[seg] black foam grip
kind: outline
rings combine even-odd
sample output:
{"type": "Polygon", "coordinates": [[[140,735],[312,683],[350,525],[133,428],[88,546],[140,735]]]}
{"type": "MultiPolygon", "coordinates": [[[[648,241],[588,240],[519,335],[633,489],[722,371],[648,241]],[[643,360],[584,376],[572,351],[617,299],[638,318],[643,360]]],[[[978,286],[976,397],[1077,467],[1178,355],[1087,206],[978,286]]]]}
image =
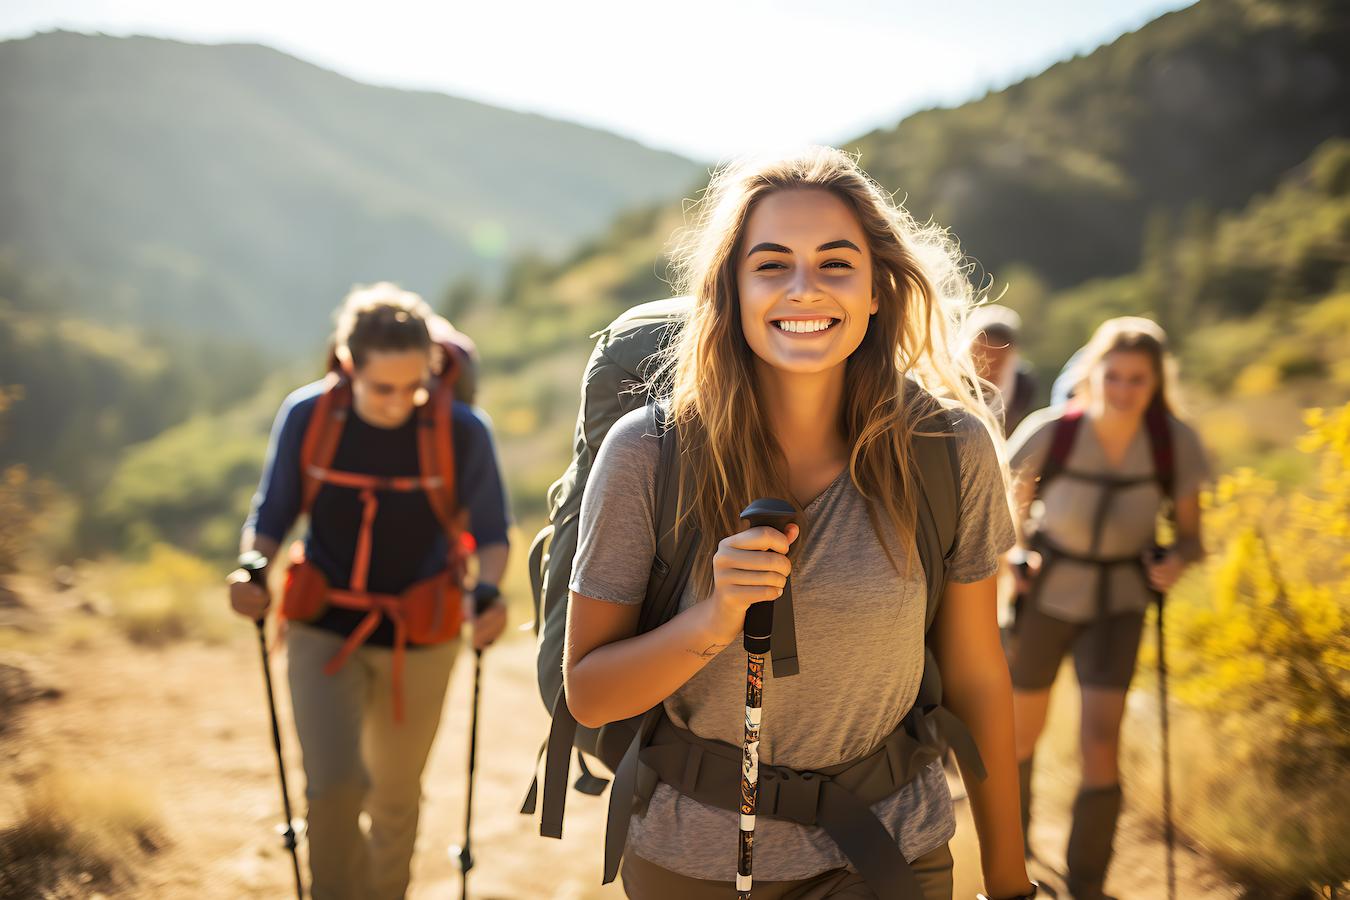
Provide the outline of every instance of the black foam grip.
{"type": "MultiPolygon", "coordinates": [[[[747,652],[762,654],[769,652],[773,621],[773,600],[753,604],[747,611],[744,629],[743,647],[747,652]]],[[[787,526],[792,523],[797,511],[786,501],[773,498],[762,498],[755,501],[742,512],[741,517],[749,521],[752,527],[772,527],[786,534],[787,526]]],[[[789,583],[785,585],[782,596],[790,596],[790,578],[789,583]]]]}

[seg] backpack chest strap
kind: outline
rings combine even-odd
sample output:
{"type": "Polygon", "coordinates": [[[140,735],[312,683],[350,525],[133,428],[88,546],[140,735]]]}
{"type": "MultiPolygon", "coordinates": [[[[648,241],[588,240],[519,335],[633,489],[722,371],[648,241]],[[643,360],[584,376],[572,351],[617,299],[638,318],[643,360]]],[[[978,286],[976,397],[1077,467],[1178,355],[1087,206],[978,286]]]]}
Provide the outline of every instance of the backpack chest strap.
{"type": "Polygon", "coordinates": [[[306,471],[309,476],[319,482],[345,488],[360,490],[400,492],[407,493],[439,489],[444,483],[444,479],[439,476],[380,476],[363,473],[349,472],[312,465],[307,467],[306,471]]]}
{"type": "Polygon", "coordinates": [[[307,473],[318,482],[357,490],[363,508],[349,582],[354,592],[364,593],[367,587],[373,542],[373,528],[379,505],[378,492],[387,491],[408,493],[434,490],[442,484],[440,476],[379,476],[328,469],[312,465],[307,468],[307,473]]]}

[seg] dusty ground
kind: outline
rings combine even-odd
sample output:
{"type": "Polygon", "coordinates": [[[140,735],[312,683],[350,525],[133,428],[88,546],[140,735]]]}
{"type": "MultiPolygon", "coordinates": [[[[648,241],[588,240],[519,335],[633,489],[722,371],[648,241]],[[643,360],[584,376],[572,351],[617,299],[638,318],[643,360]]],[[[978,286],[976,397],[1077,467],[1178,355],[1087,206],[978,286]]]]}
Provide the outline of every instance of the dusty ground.
{"type": "MultiPolygon", "coordinates": [[[[293,895],[290,866],[273,828],[282,818],[256,642],[249,626],[241,621],[237,640],[217,647],[187,641],[157,650],[132,645],[100,627],[68,646],[50,642],[39,656],[23,653],[23,642],[11,639],[0,660],[35,666],[63,695],[18,707],[0,732],[0,797],[0,828],[18,816],[17,789],[44,767],[54,765],[125,777],[156,797],[162,813],[164,847],[133,861],[136,884],[108,895],[142,898],[282,898],[293,895]]],[[[600,887],[603,799],[570,795],[566,835],[561,842],[539,838],[536,823],[517,812],[546,722],[535,688],[532,639],[518,634],[485,657],[474,833],[477,865],[470,878],[470,892],[478,898],[594,898],[622,896],[617,886],[600,887]]],[[[462,839],[471,654],[462,654],[454,676],[445,718],[426,776],[426,797],[411,898],[450,898],[458,896],[459,869],[446,848],[462,839]]],[[[1120,898],[1164,898],[1163,850],[1137,816],[1126,815],[1110,887],[1120,898]]],[[[1181,898],[1236,897],[1198,857],[1183,850],[1179,855],[1181,898]]],[[[1062,863],[1066,811],[1049,798],[1040,804],[1032,838],[1053,863],[1062,863]]],[[[978,863],[965,803],[960,803],[962,821],[954,849],[958,863],[956,897],[972,897],[978,888],[978,863]]],[[[292,804],[301,809],[303,780],[292,730],[283,731],[292,781],[292,804]]],[[[284,686],[284,653],[274,656],[274,678],[284,686]]],[[[278,697],[284,720],[289,714],[283,689],[278,697]]]]}

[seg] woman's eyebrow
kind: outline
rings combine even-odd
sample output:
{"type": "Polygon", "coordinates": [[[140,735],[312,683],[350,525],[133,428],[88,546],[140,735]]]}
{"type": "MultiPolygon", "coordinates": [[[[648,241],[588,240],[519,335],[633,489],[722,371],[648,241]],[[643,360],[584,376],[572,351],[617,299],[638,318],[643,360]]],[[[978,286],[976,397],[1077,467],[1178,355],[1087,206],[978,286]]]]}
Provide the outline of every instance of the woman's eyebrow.
{"type": "Polygon", "coordinates": [[[844,239],[839,239],[821,245],[817,248],[817,252],[822,252],[834,249],[846,248],[861,253],[860,248],[850,240],[844,239]]]}
{"type": "Polygon", "coordinates": [[[779,244],[768,242],[761,242],[748,251],[747,256],[760,252],[772,252],[792,255],[792,251],[788,248],[779,244]]]}

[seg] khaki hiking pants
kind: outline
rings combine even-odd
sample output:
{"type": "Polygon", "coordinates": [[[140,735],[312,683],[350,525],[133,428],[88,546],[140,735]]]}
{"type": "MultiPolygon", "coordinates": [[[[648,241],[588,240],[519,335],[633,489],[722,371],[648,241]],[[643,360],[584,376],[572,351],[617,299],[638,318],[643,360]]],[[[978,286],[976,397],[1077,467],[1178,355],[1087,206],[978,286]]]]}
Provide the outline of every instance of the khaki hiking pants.
{"type": "Polygon", "coordinates": [[[345,641],[339,634],[291,622],[288,629],[288,677],[306,777],[307,838],[312,900],[397,900],[404,897],[409,881],[421,800],[421,776],[441,718],[448,680],[461,641],[408,650],[403,678],[404,722],[394,722],[392,702],[392,649],[362,645],[334,676],[321,671],[345,641]],[[369,815],[369,834],[364,834],[358,821],[363,810],[369,815]]]}
{"type": "MultiPolygon", "coordinates": [[[[623,858],[621,876],[626,896],[635,900],[724,900],[735,895],[735,883],[696,879],[676,873],[629,852],[623,858]]],[[[859,875],[846,869],[834,869],[808,879],[789,881],[754,881],[753,891],[754,900],[822,900],[829,898],[875,899],[876,895],[859,875]]],[[[925,900],[952,900],[954,886],[953,859],[947,843],[913,861],[909,864],[916,875],[925,900]]]]}

